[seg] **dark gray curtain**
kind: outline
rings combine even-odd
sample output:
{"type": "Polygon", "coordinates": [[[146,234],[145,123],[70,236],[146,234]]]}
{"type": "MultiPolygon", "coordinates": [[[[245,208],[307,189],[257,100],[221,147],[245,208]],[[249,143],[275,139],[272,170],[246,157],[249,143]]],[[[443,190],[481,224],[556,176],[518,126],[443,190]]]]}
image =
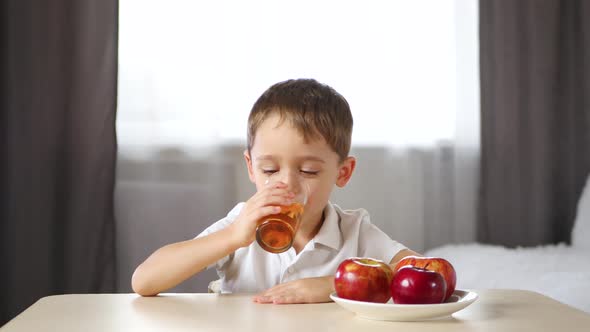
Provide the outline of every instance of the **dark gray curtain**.
{"type": "Polygon", "coordinates": [[[529,246],[548,243],[569,242],[577,202],[590,167],[590,1],[576,0],[522,0],[516,1],[480,0],[480,45],[482,160],[480,214],[477,239],[483,242],[513,246],[529,246]]]}
{"type": "Polygon", "coordinates": [[[0,250],[0,326],[40,298],[52,294],[73,293],[112,292],[115,287],[115,266],[113,194],[116,151],[115,122],[117,65],[117,17],[118,5],[116,0],[59,0],[55,1],[1,0],[0,8],[0,250]]]}

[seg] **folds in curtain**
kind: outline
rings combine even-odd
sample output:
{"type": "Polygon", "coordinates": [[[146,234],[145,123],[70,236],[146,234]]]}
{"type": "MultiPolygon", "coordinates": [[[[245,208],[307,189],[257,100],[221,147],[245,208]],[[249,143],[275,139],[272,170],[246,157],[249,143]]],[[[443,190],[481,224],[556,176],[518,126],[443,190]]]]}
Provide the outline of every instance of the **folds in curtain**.
{"type": "Polygon", "coordinates": [[[481,80],[482,118],[482,153],[481,200],[478,239],[484,242],[514,246],[525,246],[569,241],[577,201],[590,168],[590,37],[590,3],[586,1],[535,1],[487,1],[480,1],[481,80]]]}
{"type": "MultiPolygon", "coordinates": [[[[115,213],[117,221],[117,237],[118,291],[131,292],[130,280],[134,269],[156,249],[167,244],[193,238],[209,225],[225,216],[237,202],[239,197],[249,197],[253,192],[243,167],[242,155],[243,147],[210,147],[210,151],[203,153],[203,149],[187,148],[170,148],[166,149],[148,148],[152,153],[141,155],[122,147],[117,160],[117,177],[115,193],[115,213]]],[[[170,292],[206,292],[208,283],[217,278],[214,271],[206,271],[174,288],[170,292]]]]}
{"type": "Polygon", "coordinates": [[[366,208],[371,216],[371,221],[393,238],[420,252],[443,244],[469,242],[475,239],[475,194],[477,187],[479,159],[478,150],[471,150],[469,154],[461,153],[456,143],[449,141],[442,141],[430,147],[400,148],[354,148],[352,152],[358,158],[357,169],[349,185],[344,189],[335,191],[334,202],[346,208],[366,208]]]}
{"type": "Polygon", "coordinates": [[[42,297],[54,294],[114,291],[115,282],[115,260],[113,203],[114,171],[116,154],[115,121],[117,61],[117,1],[53,1],[48,3],[20,0],[3,0],[0,6],[1,37],[0,42],[1,97],[0,146],[1,163],[0,182],[0,288],[0,325],[42,297]]]}

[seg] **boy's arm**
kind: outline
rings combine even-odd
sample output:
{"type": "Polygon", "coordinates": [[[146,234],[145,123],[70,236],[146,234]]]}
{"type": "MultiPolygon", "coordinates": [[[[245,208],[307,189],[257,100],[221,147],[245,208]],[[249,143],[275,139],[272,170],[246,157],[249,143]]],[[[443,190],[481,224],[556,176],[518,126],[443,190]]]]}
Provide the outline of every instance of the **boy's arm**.
{"type": "Polygon", "coordinates": [[[267,290],[256,295],[252,299],[254,302],[261,303],[288,304],[301,303],[314,303],[331,302],[329,295],[334,291],[334,276],[324,276],[326,277],[305,278],[283,283],[270,288],[267,290]]]}
{"type": "Polygon", "coordinates": [[[280,212],[280,205],[289,205],[292,194],[288,192],[286,184],[278,183],[268,186],[254,194],[244,205],[234,222],[222,229],[209,235],[186,241],[170,244],[159,249],[138,266],[132,277],[132,287],[135,292],[144,296],[152,296],[175,286],[241,247],[245,247],[251,244],[255,239],[255,230],[257,221],[263,217],[280,212]]]}
{"type": "Polygon", "coordinates": [[[141,264],[136,269],[132,277],[132,287],[135,292],[143,296],[152,296],[171,288],[203,270],[220,259],[232,253],[240,247],[235,240],[232,240],[232,225],[229,226],[219,231],[206,236],[190,240],[167,245],[157,250],[141,264]]]}

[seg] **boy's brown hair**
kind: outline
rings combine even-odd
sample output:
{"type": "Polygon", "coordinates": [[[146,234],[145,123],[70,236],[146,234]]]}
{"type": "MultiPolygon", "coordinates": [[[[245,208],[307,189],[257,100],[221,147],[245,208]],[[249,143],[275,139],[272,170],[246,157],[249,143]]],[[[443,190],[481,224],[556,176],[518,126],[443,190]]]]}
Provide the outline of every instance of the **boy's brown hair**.
{"type": "Polygon", "coordinates": [[[250,153],[257,130],[260,125],[269,115],[278,113],[281,121],[289,120],[294,127],[302,133],[305,141],[323,137],[327,143],[339,156],[341,162],[347,157],[350,149],[353,121],[352,115],[348,103],[344,97],[332,88],[313,79],[296,79],[277,83],[272,86],[261,95],[254,105],[250,113],[248,121],[247,148],[250,153]]]}

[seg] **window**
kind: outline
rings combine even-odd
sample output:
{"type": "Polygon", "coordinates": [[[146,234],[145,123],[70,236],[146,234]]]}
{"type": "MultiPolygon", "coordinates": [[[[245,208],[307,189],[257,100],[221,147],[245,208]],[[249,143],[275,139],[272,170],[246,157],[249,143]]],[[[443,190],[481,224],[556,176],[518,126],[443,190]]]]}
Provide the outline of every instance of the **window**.
{"type": "MultiPolygon", "coordinates": [[[[451,139],[454,135],[458,102],[463,90],[458,88],[458,60],[464,47],[458,44],[459,29],[467,29],[476,37],[476,9],[467,13],[473,16],[467,26],[457,26],[465,17],[458,15],[457,6],[470,1],[386,1],[262,1],[120,0],[119,103],[117,128],[120,145],[199,145],[225,141],[245,142],[247,114],[257,97],[272,84],[290,78],[310,77],[332,86],[349,100],[355,120],[353,143],[361,144],[427,145],[442,139],[451,139]]],[[[469,88],[477,91],[476,75],[475,82],[469,88]]]]}

